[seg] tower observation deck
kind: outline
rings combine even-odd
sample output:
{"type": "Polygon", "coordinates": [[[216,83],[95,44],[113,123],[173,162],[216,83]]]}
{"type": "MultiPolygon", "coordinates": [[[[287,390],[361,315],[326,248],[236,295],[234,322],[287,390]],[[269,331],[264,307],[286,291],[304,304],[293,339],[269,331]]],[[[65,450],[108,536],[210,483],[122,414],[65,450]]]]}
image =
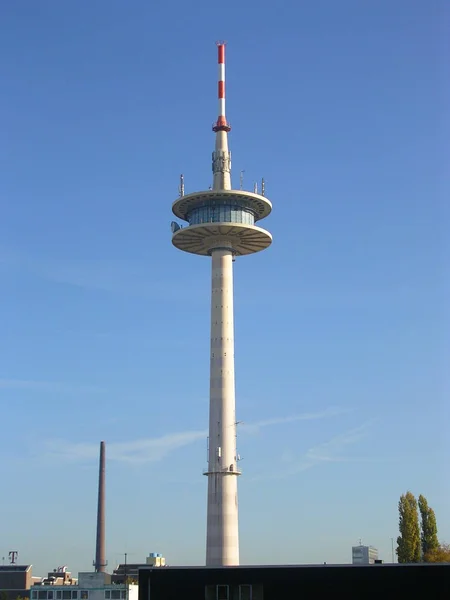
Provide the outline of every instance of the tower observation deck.
{"type": "Polygon", "coordinates": [[[188,224],[182,227],[172,222],[172,243],[176,248],[191,253],[211,257],[212,261],[209,434],[208,447],[208,467],[205,474],[208,478],[206,560],[207,566],[239,565],[237,477],[240,473],[236,445],[235,383],[234,362],[233,260],[234,256],[242,256],[263,250],[270,246],[272,239],[271,233],[255,224],[270,214],[273,205],[264,195],[243,190],[233,190],[231,184],[231,154],[228,148],[228,133],[231,129],[225,115],[225,43],[218,43],[218,97],[219,105],[218,118],[212,127],[215,134],[215,149],[212,155],[213,184],[211,189],[184,195],[184,182],[180,187],[180,197],[171,205],[174,215],[188,224]]]}

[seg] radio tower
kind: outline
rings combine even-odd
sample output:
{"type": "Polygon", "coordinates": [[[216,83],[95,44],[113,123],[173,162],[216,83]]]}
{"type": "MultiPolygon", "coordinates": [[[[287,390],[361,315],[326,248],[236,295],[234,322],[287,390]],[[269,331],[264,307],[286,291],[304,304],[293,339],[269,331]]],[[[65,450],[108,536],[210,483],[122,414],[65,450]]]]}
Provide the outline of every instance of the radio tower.
{"type": "Polygon", "coordinates": [[[250,254],[266,249],[272,242],[272,234],[254,224],[269,215],[272,207],[270,201],[262,195],[231,188],[231,154],[228,148],[228,133],[231,128],[226,118],[225,105],[225,43],[218,42],[218,117],[212,128],[215,133],[215,149],[212,155],[213,184],[210,190],[184,195],[184,179],[180,188],[180,198],[173,203],[172,210],[176,217],[189,223],[184,228],[172,221],[172,244],[180,250],[212,258],[211,336],[210,357],[210,399],[208,457],[208,467],[204,475],[208,476],[206,566],[239,565],[237,476],[240,475],[236,445],[233,290],[233,257],[250,254]]]}

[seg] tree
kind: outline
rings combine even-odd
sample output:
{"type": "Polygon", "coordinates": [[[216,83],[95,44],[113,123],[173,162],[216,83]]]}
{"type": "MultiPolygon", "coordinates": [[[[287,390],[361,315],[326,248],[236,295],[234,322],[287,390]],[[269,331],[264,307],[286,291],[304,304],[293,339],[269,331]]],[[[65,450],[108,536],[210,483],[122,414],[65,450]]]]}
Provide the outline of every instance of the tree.
{"type": "Polygon", "coordinates": [[[399,563],[418,563],[421,559],[421,548],[420,531],[417,505],[417,501],[412,493],[409,491],[400,497],[398,506],[399,512],[399,525],[400,535],[397,539],[397,554],[399,563]]]}
{"type": "Polygon", "coordinates": [[[439,548],[439,543],[437,535],[437,531],[436,518],[433,509],[429,507],[426,498],[422,495],[420,495],[418,501],[418,505],[421,517],[421,540],[422,554],[425,562],[429,562],[425,558],[431,553],[439,548]]]}
{"type": "Polygon", "coordinates": [[[436,563],[450,563],[450,544],[442,544],[434,549],[429,551],[424,557],[425,562],[436,563]]]}

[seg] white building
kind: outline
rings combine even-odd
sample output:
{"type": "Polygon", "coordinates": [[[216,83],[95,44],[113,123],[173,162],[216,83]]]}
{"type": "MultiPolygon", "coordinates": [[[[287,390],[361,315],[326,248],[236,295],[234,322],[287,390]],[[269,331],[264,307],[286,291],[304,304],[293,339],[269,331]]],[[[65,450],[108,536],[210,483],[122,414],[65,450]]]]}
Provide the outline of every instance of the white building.
{"type": "Polygon", "coordinates": [[[162,567],[165,566],[165,557],[161,556],[163,555],[159,553],[150,553],[148,557],[146,559],[146,564],[152,566],[158,567],[162,567]]]}
{"type": "Polygon", "coordinates": [[[378,561],[378,550],[371,546],[358,545],[360,546],[352,546],[352,564],[357,565],[363,565],[374,564],[377,559],[378,561]]]}
{"type": "Polygon", "coordinates": [[[75,585],[58,585],[50,584],[33,586],[30,591],[31,596],[29,600],[138,600],[138,585],[134,584],[110,584],[111,576],[105,573],[87,572],[83,573],[79,573],[78,583],[75,585]]]}

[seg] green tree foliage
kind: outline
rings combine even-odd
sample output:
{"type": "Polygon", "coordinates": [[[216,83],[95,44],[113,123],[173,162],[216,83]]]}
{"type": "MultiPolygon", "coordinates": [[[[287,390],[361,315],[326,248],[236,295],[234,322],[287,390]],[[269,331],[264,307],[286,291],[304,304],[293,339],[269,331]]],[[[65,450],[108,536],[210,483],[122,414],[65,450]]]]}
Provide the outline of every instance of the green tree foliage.
{"type": "Polygon", "coordinates": [[[8,600],[9,598],[9,596],[7,592],[5,591],[0,591],[0,600],[8,600]]]}
{"type": "Polygon", "coordinates": [[[450,563],[450,544],[442,544],[434,549],[429,551],[424,557],[425,562],[436,563],[450,563]]]}
{"type": "Polygon", "coordinates": [[[419,522],[417,501],[412,493],[409,491],[400,497],[398,506],[399,512],[399,525],[400,535],[397,539],[397,554],[399,563],[418,563],[421,559],[421,543],[419,522]]]}
{"type": "Polygon", "coordinates": [[[429,553],[439,548],[439,543],[437,535],[437,531],[436,518],[433,509],[429,507],[426,498],[422,495],[420,495],[418,501],[418,505],[421,517],[421,544],[424,561],[427,562],[426,558],[429,553]]]}

